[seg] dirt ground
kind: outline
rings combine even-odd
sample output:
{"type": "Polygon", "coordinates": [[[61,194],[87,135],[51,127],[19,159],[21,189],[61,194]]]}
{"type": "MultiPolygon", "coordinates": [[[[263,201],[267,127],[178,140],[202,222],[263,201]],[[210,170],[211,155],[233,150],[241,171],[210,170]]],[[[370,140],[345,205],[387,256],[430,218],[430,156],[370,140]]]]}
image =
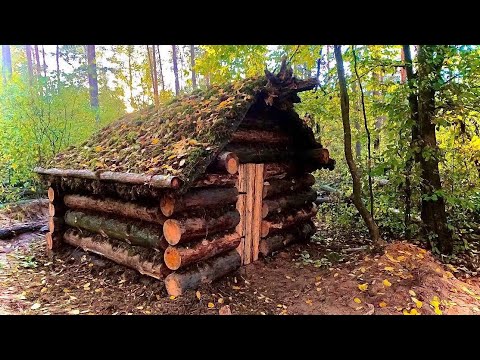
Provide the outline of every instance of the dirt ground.
{"type": "Polygon", "coordinates": [[[365,238],[340,233],[319,224],[319,231],[310,243],[294,245],[270,257],[255,262],[218,281],[177,297],[168,296],[162,282],[142,275],[97,256],[72,247],[66,246],[53,256],[46,255],[43,235],[39,233],[23,234],[14,239],[0,242],[0,314],[217,314],[221,313],[266,315],[275,314],[354,314],[361,315],[406,314],[480,314],[480,277],[467,275],[450,265],[446,267],[420,247],[401,241],[390,242],[381,253],[375,254],[365,248],[365,238]]]}

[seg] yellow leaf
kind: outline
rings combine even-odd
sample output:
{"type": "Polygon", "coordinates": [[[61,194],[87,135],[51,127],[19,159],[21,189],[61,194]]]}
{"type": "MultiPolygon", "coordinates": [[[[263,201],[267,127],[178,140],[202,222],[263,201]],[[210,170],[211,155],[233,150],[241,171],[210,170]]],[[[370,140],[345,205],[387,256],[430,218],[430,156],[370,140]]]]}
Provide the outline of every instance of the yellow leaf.
{"type": "Polygon", "coordinates": [[[392,267],[385,267],[384,270],[392,272],[394,271],[394,268],[392,267]]]}
{"type": "Polygon", "coordinates": [[[47,291],[47,288],[45,287],[43,287],[40,292],[43,293],[47,291]]]}
{"type": "Polygon", "coordinates": [[[365,273],[366,270],[365,267],[361,267],[360,270],[362,273],[365,273]]]}
{"type": "Polygon", "coordinates": [[[358,298],[354,298],[354,302],[358,304],[362,303],[360,302],[362,301],[358,298]]]}
{"type": "Polygon", "coordinates": [[[219,298],[218,301],[219,304],[223,304],[224,303],[224,299],[223,298],[219,298]]]}
{"type": "Polygon", "coordinates": [[[404,261],[406,259],[405,256],[398,256],[397,259],[399,262],[404,261]]]}
{"type": "Polygon", "coordinates": [[[435,270],[437,273],[441,273],[441,269],[440,268],[436,268],[435,270]]]}
{"type": "Polygon", "coordinates": [[[471,291],[471,290],[464,286],[463,285],[461,289],[465,292],[470,295],[475,296],[475,293],[471,291]]]}
{"type": "Polygon", "coordinates": [[[451,272],[447,271],[443,274],[443,277],[449,279],[454,277],[454,276],[451,272]]]}
{"type": "Polygon", "coordinates": [[[78,315],[80,312],[80,310],[76,309],[74,310],[69,311],[69,314],[72,315],[78,315]]]}
{"type": "Polygon", "coordinates": [[[431,301],[430,300],[430,305],[434,307],[434,308],[438,308],[438,307],[440,304],[440,299],[436,296],[435,295],[431,301]]]}
{"type": "Polygon", "coordinates": [[[154,145],[158,144],[159,143],[159,139],[158,138],[154,138],[153,140],[152,138],[151,144],[154,145]]]}
{"type": "Polygon", "coordinates": [[[416,297],[416,293],[412,290],[409,290],[409,294],[414,297],[416,297]]]}
{"type": "Polygon", "coordinates": [[[418,256],[417,257],[421,259],[425,258],[424,257],[424,255],[420,253],[416,255],[418,256]]]}
{"type": "Polygon", "coordinates": [[[83,285],[84,289],[87,290],[89,289],[90,283],[87,283],[83,285]]]}
{"type": "Polygon", "coordinates": [[[198,300],[202,299],[201,298],[201,294],[200,291],[196,291],[196,293],[195,293],[198,300]]]}
{"type": "Polygon", "coordinates": [[[96,152],[99,152],[103,150],[102,146],[96,146],[95,149],[96,152]]]}
{"type": "Polygon", "coordinates": [[[435,307],[434,312],[435,310],[435,314],[440,315],[444,314],[443,313],[438,307],[435,307]]]}
{"type": "Polygon", "coordinates": [[[447,267],[454,272],[458,272],[458,271],[453,265],[449,264],[447,264],[447,267]]]}
{"type": "Polygon", "coordinates": [[[188,139],[188,144],[191,145],[198,145],[199,143],[198,141],[194,139],[190,139],[189,141],[188,139]]]}
{"type": "Polygon", "coordinates": [[[420,301],[414,297],[412,297],[412,300],[415,304],[417,308],[421,308],[423,306],[423,302],[421,301],[420,301]]]}
{"type": "Polygon", "coordinates": [[[390,280],[387,279],[383,280],[383,285],[386,287],[390,287],[392,284],[388,281],[390,280]]]}
{"type": "Polygon", "coordinates": [[[175,300],[176,298],[176,296],[172,295],[168,298],[170,298],[170,300],[175,300]]]}
{"type": "Polygon", "coordinates": [[[207,308],[214,308],[215,305],[211,302],[209,302],[207,306],[209,307],[207,308]]]}
{"type": "Polygon", "coordinates": [[[379,303],[379,305],[382,309],[383,308],[387,306],[387,303],[382,301],[382,302],[379,303]]]}
{"type": "Polygon", "coordinates": [[[399,261],[394,258],[390,254],[386,254],[386,257],[391,261],[396,263],[399,262],[399,261]]]}
{"type": "Polygon", "coordinates": [[[418,315],[418,311],[414,308],[415,309],[411,309],[410,314],[411,315],[418,315]]]}
{"type": "Polygon", "coordinates": [[[359,284],[358,287],[361,291],[366,291],[368,287],[368,284],[366,283],[364,284],[359,284]]]}
{"type": "Polygon", "coordinates": [[[311,299],[307,299],[305,302],[309,305],[312,306],[312,302],[313,303],[311,299]]]}

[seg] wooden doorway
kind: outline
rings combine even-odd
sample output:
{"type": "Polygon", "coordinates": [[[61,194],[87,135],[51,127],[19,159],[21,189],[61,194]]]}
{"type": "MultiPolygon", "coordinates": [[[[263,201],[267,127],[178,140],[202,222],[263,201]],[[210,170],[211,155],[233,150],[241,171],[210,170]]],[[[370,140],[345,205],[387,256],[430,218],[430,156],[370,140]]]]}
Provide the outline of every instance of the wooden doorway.
{"type": "Polygon", "coordinates": [[[237,208],[240,214],[240,222],[235,229],[242,237],[242,241],[237,249],[242,259],[242,264],[248,264],[258,259],[262,219],[262,202],[264,179],[264,164],[246,163],[248,164],[240,164],[238,174],[238,188],[239,194],[237,204],[237,208]]]}

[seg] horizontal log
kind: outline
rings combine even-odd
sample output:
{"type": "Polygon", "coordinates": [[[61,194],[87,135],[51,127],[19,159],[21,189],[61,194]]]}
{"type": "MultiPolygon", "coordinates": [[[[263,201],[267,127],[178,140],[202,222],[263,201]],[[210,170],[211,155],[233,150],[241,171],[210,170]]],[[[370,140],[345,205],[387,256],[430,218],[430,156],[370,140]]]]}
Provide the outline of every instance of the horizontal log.
{"type": "Polygon", "coordinates": [[[249,143],[272,144],[290,144],[292,141],[291,137],[284,133],[271,131],[272,130],[247,130],[239,129],[232,134],[231,142],[240,143],[249,143]]]}
{"type": "Polygon", "coordinates": [[[226,275],[231,272],[239,268],[241,264],[241,257],[235,249],[225,254],[221,254],[204,262],[195,264],[182,271],[172,273],[166,277],[164,281],[168,294],[176,296],[182,295],[186,290],[198,288],[202,283],[210,283],[215,280],[226,275]]]}
{"type": "Polygon", "coordinates": [[[123,218],[113,218],[97,214],[90,214],[78,211],[69,210],[65,215],[65,223],[70,226],[84,229],[90,232],[99,233],[108,237],[124,241],[130,244],[151,248],[166,249],[168,245],[163,236],[161,227],[157,225],[135,220],[130,220],[123,218]]]}
{"type": "Polygon", "coordinates": [[[163,215],[169,217],[176,213],[191,209],[200,208],[217,207],[236,202],[238,194],[237,188],[232,187],[230,188],[219,188],[193,189],[181,196],[176,197],[173,195],[165,195],[160,202],[160,208],[163,215]]]}
{"type": "Polygon", "coordinates": [[[38,222],[32,222],[14,225],[0,228],[0,239],[9,239],[26,232],[33,232],[39,230],[44,226],[45,226],[45,222],[44,221],[40,221],[38,222]]]}
{"type": "Polygon", "coordinates": [[[208,166],[207,171],[216,173],[217,172],[226,172],[230,174],[235,174],[238,172],[239,160],[237,156],[232,152],[225,151],[219,154],[215,160],[208,166]]]}
{"type": "Polygon", "coordinates": [[[129,267],[136,270],[143,275],[147,275],[160,280],[163,279],[171,272],[163,262],[163,253],[146,249],[141,247],[129,245],[123,242],[103,237],[97,234],[84,234],[76,229],[68,229],[63,236],[65,242],[71,245],[82,248],[84,250],[100,255],[121,265],[129,267]]]}
{"type": "Polygon", "coordinates": [[[280,194],[284,194],[290,192],[303,190],[315,184],[315,178],[312,174],[306,173],[298,177],[293,177],[281,179],[272,179],[264,181],[263,191],[262,195],[264,199],[267,198],[271,198],[280,194]]]}
{"type": "Polygon", "coordinates": [[[156,188],[178,188],[182,185],[182,181],[178,177],[166,175],[149,175],[130,173],[126,173],[106,171],[75,170],[71,169],[55,169],[57,168],[45,169],[37,166],[34,170],[37,174],[65,177],[73,177],[94,180],[100,180],[111,181],[129,184],[144,185],[149,185],[156,188]]]}
{"type": "Polygon", "coordinates": [[[262,207],[262,218],[266,218],[268,214],[269,215],[286,211],[290,210],[293,208],[299,208],[304,206],[309,205],[316,200],[317,196],[317,192],[311,189],[310,190],[296,193],[273,199],[264,199],[262,207]]]}
{"type": "Polygon", "coordinates": [[[297,242],[306,241],[314,234],[316,230],[314,224],[310,221],[306,222],[293,227],[287,231],[270,237],[264,238],[260,240],[259,249],[259,253],[265,256],[269,255],[273,252],[277,251],[292,243],[297,242]]]}
{"type": "Polygon", "coordinates": [[[296,164],[291,162],[281,163],[277,163],[266,163],[264,166],[264,179],[269,179],[275,177],[284,177],[288,175],[295,175],[303,172],[303,168],[300,164],[296,164]]]}
{"type": "Polygon", "coordinates": [[[166,220],[163,226],[163,233],[167,242],[171,245],[176,245],[180,243],[185,243],[191,240],[206,237],[210,234],[212,234],[233,228],[240,222],[240,213],[235,209],[234,211],[229,211],[218,217],[191,218],[171,219],[166,220]]]}
{"type": "Polygon", "coordinates": [[[193,183],[192,187],[196,188],[209,187],[228,187],[235,186],[238,178],[237,174],[215,174],[209,173],[204,175],[193,183]]]}
{"type": "Polygon", "coordinates": [[[233,144],[231,143],[226,146],[226,149],[235,153],[238,157],[241,163],[258,163],[279,162],[291,160],[295,157],[295,152],[291,150],[286,150],[285,147],[277,147],[269,146],[271,147],[257,146],[249,146],[245,144],[233,144]]]}
{"type": "Polygon", "coordinates": [[[65,205],[72,209],[87,210],[91,210],[109,214],[118,215],[130,218],[156,223],[161,225],[165,222],[166,218],[158,207],[150,207],[131,202],[126,202],[114,199],[108,198],[103,199],[78,195],[66,195],[64,198],[65,205]]]}
{"type": "Polygon", "coordinates": [[[231,233],[233,234],[221,235],[209,240],[205,239],[200,242],[195,243],[190,247],[174,247],[170,246],[165,250],[164,257],[164,261],[168,268],[172,270],[176,270],[180,268],[212,257],[236,248],[240,244],[241,238],[237,233],[231,233]]]}
{"type": "Polygon", "coordinates": [[[308,220],[315,216],[318,208],[314,205],[309,209],[303,209],[299,210],[294,213],[286,214],[280,214],[275,216],[271,219],[266,219],[262,221],[261,233],[261,237],[266,237],[273,234],[281,232],[283,230],[293,226],[297,224],[308,220]]]}
{"type": "Polygon", "coordinates": [[[239,129],[253,130],[277,131],[282,131],[282,126],[279,120],[267,116],[257,115],[252,116],[248,115],[243,119],[239,126],[239,129]]]}
{"type": "Polygon", "coordinates": [[[330,157],[329,158],[329,153],[328,149],[324,148],[314,148],[316,149],[312,149],[306,150],[302,155],[310,161],[314,161],[320,164],[327,164],[330,157]]]}

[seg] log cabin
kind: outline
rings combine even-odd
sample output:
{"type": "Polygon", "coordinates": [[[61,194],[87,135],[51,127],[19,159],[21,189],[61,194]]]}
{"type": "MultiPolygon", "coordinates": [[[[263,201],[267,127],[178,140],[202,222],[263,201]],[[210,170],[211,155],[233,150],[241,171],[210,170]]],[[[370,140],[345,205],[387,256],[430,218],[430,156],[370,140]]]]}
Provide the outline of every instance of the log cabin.
{"type": "Polygon", "coordinates": [[[151,108],[129,114],[105,127],[82,144],[68,148],[43,168],[35,168],[36,172],[48,186],[49,212],[49,231],[46,236],[47,251],[52,251],[65,244],[79,247],[163,281],[170,295],[179,295],[188,289],[194,289],[204,282],[210,282],[256,260],[261,256],[267,256],[293,242],[308,240],[315,231],[314,222],[316,192],[311,188],[315,181],[312,172],[318,169],[333,169],[335,161],[329,157],[329,151],[316,141],[312,131],[294,110],[294,103],[300,102],[299,92],[313,89],[317,84],[316,79],[298,80],[284,64],[276,75],[266,71],[266,76],[245,79],[221,86],[216,85],[173,100],[160,109],[151,108]]]}

